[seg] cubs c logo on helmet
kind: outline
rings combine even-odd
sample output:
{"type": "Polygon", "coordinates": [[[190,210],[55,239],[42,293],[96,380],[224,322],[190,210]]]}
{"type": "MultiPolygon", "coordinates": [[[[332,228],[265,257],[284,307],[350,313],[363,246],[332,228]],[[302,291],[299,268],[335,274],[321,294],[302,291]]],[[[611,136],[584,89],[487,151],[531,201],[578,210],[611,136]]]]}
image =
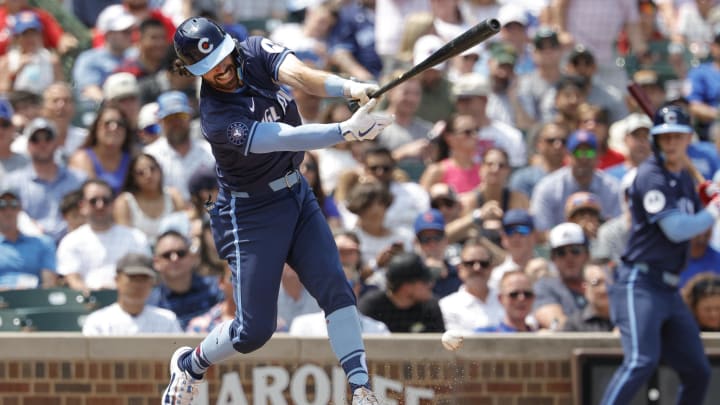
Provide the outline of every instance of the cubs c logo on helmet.
{"type": "Polygon", "coordinates": [[[665,112],[665,114],[664,119],[666,124],[675,124],[678,122],[678,118],[676,113],[672,110],[669,110],[665,112]]]}
{"type": "Polygon", "coordinates": [[[202,53],[206,54],[210,53],[214,49],[214,45],[211,43],[207,37],[204,37],[199,40],[197,44],[198,50],[202,53]]]}

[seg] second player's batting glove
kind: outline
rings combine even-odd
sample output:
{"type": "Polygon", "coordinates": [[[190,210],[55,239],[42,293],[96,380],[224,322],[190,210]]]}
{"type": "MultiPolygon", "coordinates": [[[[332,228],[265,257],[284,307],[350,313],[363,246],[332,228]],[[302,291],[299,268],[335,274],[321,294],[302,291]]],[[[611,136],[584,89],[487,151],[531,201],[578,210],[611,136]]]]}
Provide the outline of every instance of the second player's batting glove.
{"type": "Polygon", "coordinates": [[[357,101],[361,106],[366,104],[370,101],[369,95],[373,93],[380,88],[375,84],[366,83],[358,82],[351,80],[346,80],[343,86],[343,92],[346,98],[352,99],[357,101]]]}
{"type": "Polygon", "coordinates": [[[377,99],[371,99],[368,103],[359,108],[349,119],[339,124],[342,136],[348,141],[354,141],[371,140],[377,137],[382,131],[386,127],[394,121],[394,117],[371,113],[370,110],[377,104],[377,99]]]}
{"type": "Polygon", "coordinates": [[[698,189],[699,198],[704,206],[708,204],[716,195],[720,194],[720,186],[716,183],[711,180],[707,180],[699,184],[698,189]]]}

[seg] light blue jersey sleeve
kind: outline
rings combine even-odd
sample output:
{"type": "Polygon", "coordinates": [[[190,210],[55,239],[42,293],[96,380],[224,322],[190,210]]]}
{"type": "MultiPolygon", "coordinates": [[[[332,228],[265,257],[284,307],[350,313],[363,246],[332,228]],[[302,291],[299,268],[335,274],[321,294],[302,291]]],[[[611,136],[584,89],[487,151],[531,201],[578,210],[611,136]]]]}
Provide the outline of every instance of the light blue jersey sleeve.
{"type": "Polygon", "coordinates": [[[324,148],[345,141],[341,134],[339,124],[335,123],[327,124],[307,124],[295,127],[279,122],[259,122],[252,127],[249,142],[249,151],[253,153],[266,153],[284,151],[303,151],[324,148]]]}
{"type": "Polygon", "coordinates": [[[689,240],[693,237],[702,233],[709,229],[714,223],[714,218],[705,209],[696,214],[689,214],[678,211],[675,211],[661,218],[658,223],[662,231],[671,241],[676,243],[689,240]]]}

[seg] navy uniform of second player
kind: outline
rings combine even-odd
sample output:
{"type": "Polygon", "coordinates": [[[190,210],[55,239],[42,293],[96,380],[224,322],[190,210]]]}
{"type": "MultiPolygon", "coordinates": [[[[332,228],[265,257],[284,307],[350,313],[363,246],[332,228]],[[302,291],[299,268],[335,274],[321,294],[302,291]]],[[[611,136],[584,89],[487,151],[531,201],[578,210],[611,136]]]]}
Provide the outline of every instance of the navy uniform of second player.
{"type": "Polygon", "coordinates": [[[689,249],[689,239],[711,227],[720,216],[720,200],[717,196],[703,210],[692,179],[686,168],[686,149],[692,135],[689,117],[680,107],[668,106],[658,110],[651,132],[655,154],[638,167],[637,175],[629,190],[629,203],[632,216],[631,232],[627,247],[609,292],[613,322],[620,330],[624,356],[623,363],[614,375],[604,394],[602,405],[628,404],[657,367],[661,359],[678,373],[681,383],[677,400],[678,404],[701,405],[709,383],[710,368],[699,334],[699,327],[678,292],[679,273],[685,268],[689,249]]]}
{"type": "Polygon", "coordinates": [[[175,48],[181,61],[177,67],[201,78],[200,111],[203,134],[210,144],[216,160],[220,191],[211,213],[211,227],[219,254],[233,269],[234,296],[237,306],[236,318],[218,325],[193,351],[190,347],[177,349],[171,360],[171,380],[163,396],[163,404],[189,404],[204,373],[210,366],[239,352],[248,353],[260,348],[271,338],[276,326],[277,300],[282,270],[285,261],[295,269],[304,285],[325,311],[331,346],[347,376],[353,395],[353,404],[376,404],[377,400],[371,391],[354,294],[346,281],[330,229],[310,188],[298,170],[305,150],[325,147],[344,141],[356,141],[375,138],[393,119],[369,113],[377,100],[368,101],[367,93],[378,86],[352,82],[305,66],[289,50],[261,37],[255,37],[236,43],[212,20],[191,17],[179,26],[175,35],[175,48]],[[279,85],[284,84],[315,95],[357,98],[364,104],[349,120],[340,123],[302,125],[295,101],[279,85]]]}

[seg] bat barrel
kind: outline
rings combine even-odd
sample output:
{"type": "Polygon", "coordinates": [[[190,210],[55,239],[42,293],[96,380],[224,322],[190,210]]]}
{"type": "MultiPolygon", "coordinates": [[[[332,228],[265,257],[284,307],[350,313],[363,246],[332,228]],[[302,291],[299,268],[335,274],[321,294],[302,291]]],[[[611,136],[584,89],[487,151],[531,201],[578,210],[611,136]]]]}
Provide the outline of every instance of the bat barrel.
{"type": "Polygon", "coordinates": [[[406,72],[393,79],[373,93],[368,96],[371,98],[377,98],[391,89],[433,66],[443,62],[484,41],[500,31],[501,25],[497,19],[492,18],[484,20],[469,29],[462,34],[452,40],[406,72]]]}

